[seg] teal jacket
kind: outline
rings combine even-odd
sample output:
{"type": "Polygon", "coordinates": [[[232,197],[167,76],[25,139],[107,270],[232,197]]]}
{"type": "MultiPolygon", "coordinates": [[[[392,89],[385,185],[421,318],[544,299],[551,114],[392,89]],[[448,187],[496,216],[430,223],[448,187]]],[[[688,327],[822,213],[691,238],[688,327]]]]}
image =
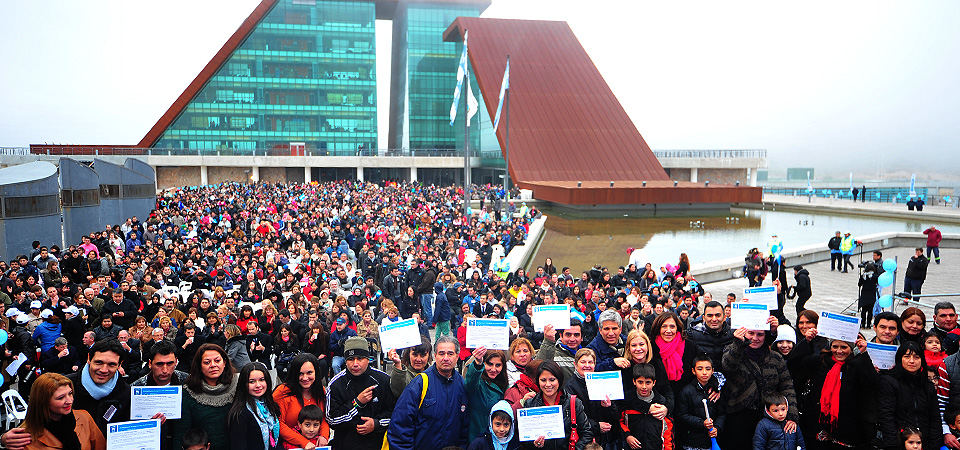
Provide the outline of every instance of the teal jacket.
{"type": "MultiPolygon", "coordinates": [[[[468,436],[468,441],[471,442],[479,436],[483,436],[489,427],[491,410],[497,402],[504,399],[504,390],[489,380],[483,379],[483,365],[476,365],[476,360],[472,358],[465,363],[465,385],[468,401],[467,405],[469,425],[468,436]]],[[[503,370],[507,370],[504,365],[503,370]]]]}

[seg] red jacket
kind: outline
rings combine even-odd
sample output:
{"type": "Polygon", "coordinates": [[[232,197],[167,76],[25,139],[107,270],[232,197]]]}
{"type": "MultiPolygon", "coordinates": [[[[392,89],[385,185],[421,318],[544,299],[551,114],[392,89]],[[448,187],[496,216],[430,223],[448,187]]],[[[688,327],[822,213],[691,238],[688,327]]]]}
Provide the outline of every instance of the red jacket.
{"type": "Polygon", "coordinates": [[[927,240],[926,247],[938,247],[940,242],[942,239],[942,234],[939,230],[935,229],[927,229],[922,232],[927,235],[927,240]]]}

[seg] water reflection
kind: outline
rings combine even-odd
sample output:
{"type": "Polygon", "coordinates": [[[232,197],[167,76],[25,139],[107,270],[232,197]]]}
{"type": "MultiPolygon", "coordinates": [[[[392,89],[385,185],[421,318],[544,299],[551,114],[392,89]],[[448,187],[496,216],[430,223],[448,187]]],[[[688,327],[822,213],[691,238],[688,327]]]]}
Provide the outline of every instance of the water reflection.
{"type": "MultiPolygon", "coordinates": [[[[617,267],[626,264],[628,247],[643,248],[654,265],[677,264],[680,252],[686,252],[693,264],[731,258],[742,258],[751,247],[762,248],[775,232],[788,248],[803,245],[826,244],[835,231],[851,231],[854,237],[880,232],[897,231],[921,232],[932,224],[927,222],[774,211],[732,209],[728,212],[701,214],[682,217],[651,217],[587,218],[571,216],[559,211],[544,210],[549,217],[546,223],[547,232],[532,265],[541,265],[546,257],[551,257],[558,268],[569,266],[575,275],[598,263],[615,273],[617,267]]],[[[944,232],[960,232],[959,225],[933,223],[944,232]]]]}

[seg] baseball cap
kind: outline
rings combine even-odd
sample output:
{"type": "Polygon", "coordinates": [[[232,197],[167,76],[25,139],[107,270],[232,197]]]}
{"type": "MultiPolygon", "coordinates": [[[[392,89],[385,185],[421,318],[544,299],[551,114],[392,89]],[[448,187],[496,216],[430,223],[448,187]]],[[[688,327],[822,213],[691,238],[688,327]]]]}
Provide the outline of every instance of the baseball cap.
{"type": "Polygon", "coordinates": [[[40,317],[43,319],[49,318],[49,317],[53,316],[53,312],[52,311],[48,309],[45,309],[41,312],[40,317]]]}
{"type": "Polygon", "coordinates": [[[24,324],[28,323],[30,319],[29,319],[27,315],[23,314],[21,314],[15,317],[17,318],[15,319],[18,324],[24,324]]]}
{"type": "Polygon", "coordinates": [[[15,317],[21,314],[22,314],[22,312],[15,308],[11,308],[6,311],[5,314],[6,317],[9,318],[15,317]]]}
{"type": "Polygon", "coordinates": [[[338,318],[336,322],[338,324],[344,324],[346,323],[345,319],[341,318],[338,318]]]}
{"type": "Polygon", "coordinates": [[[79,309],[75,306],[72,305],[64,309],[64,313],[70,314],[75,315],[73,316],[79,315],[79,309]]]}
{"type": "Polygon", "coordinates": [[[43,306],[40,300],[35,300],[30,303],[30,309],[41,309],[43,306]]]}

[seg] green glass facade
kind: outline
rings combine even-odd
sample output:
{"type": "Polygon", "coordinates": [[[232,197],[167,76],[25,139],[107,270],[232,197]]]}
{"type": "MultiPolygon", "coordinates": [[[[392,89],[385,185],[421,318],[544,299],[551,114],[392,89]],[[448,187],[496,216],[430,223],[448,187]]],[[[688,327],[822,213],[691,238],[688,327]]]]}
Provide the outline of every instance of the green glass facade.
{"type": "Polygon", "coordinates": [[[250,153],[255,149],[286,149],[293,143],[302,143],[311,154],[355,154],[359,146],[377,148],[377,119],[375,31],[375,2],[306,0],[280,0],[193,99],[153,147],[250,153]]]}
{"type": "MultiPolygon", "coordinates": [[[[462,50],[462,42],[443,42],[442,36],[447,27],[459,16],[478,17],[481,11],[480,7],[416,5],[401,5],[394,22],[394,40],[393,83],[391,94],[393,102],[391,118],[393,129],[390,145],[396,148],[429,149],[464,149],[464,107],[466,96],[465,85],[455,125],[450,125],[449,116],[456,80],[457,68],[462,50]]],[[[477,151],[480,147],[479,113],[472,121],[470,149],[477,151]]],[[[471,75],[474,94],[482,104],[475,78],[471,75]]]]}

